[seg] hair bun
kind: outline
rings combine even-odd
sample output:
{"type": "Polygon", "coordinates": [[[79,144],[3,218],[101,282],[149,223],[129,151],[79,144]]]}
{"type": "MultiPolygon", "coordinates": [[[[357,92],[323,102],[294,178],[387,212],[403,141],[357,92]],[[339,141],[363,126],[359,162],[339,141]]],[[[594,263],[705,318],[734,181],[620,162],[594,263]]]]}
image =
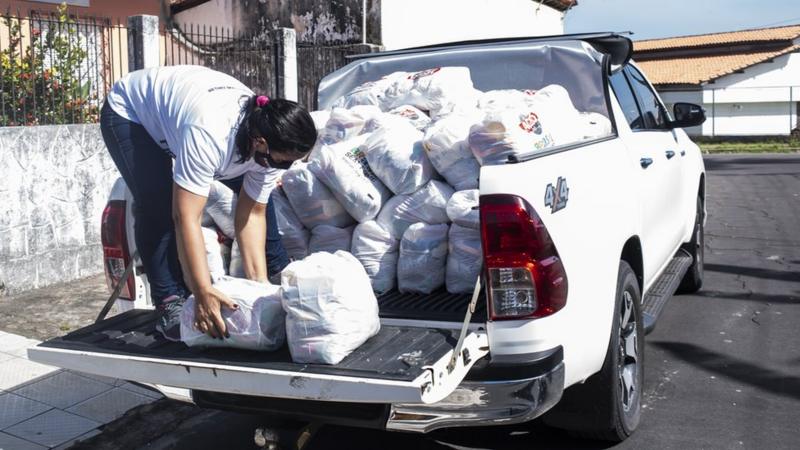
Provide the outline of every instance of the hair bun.
{"type": "Polygon", "coordinates": [[[256,105],[261,108],[262,108],[267,105],[270,101],[268,97],[263,95],[261,95],[256,98],[256,105]]]}

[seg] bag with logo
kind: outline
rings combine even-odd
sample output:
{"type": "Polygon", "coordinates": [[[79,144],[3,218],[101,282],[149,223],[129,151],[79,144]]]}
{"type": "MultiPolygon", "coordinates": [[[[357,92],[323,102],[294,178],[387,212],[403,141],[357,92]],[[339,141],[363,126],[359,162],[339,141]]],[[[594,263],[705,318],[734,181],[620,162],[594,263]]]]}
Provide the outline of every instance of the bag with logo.
{"type": "Polygon", "coordinates": [[[430,117],[418,108],[410,105],[402,105],[389,111],[389,114],[397,115],[407,120],[419,131],[423,131],[430,125],[431,121],[430,117]]]}
{"type": "Polygon", "coordinates": [[[295,164],[282,175],[282,184],[283,190],[298,218],[307,229],[312,229],[318,225],[325,224],[340,227],[345,227],[354,223],[353,219],[339,202],[328,187],[319,180],[308,168],[308,163],[299,162],[295,164]]]}
{"type": "Polygon", "coordinates": [[[321,144],[327,145],[349,140],[366,132],[365,127],[372,118],[382,114],[381,110],[377,106],[371,105],[358,105],[349,109],[341,108],[334,108],[332,109],[328,120],[318,139],[321,144]]]}
{"type": "Polygon", "coordinates": [[[428,294],[444,285],[448,249],[447,244],[448,224],[429,225],[424,223],[415,223],[406,230],[400,243],[400,248],[398,264],[398,287],[400,292],[428,294]]]}
{"type": "Polygon", "coordinates": [[[350,108],[359,105],[372,105],[380,107],[384,111],[391,109],[390,105],[395,103],[398,96],[404,95],[407,90],[410,89],[412,83],[407,79],[408,73],[404,72],[395,72],[379,79],[361,84],[352,90],[347,94],[337,99],[333,103],[333,107],[350,108]]]}
{"type": "Polygon", "coordinates": [[[363,265],[371,281],[373,290],[378,293],[384,293],[394,288],[396,282],[399,241],[393,237],[375,221],[367,221],[356,226],[352,238],[351,252],[363,265]]]}
{"type": "Polygon", "coordinates": [[[472,108],[476,106],[479,93],[474,87],[471,78],[469,67],[436,67],[406,75],[406,80],[396,81],[394,87],[400,93],[394,96],[395,100],[391,105],[392,108],[404,105],[411,105],[428,112],[433,119],[446,115],[459,108],[472,108]],[[397,89],[398,85],[403,87],[397,89]]]}
{"type": "Polygon", "coordinates": [[[479,230],[460,226],[456,224],[452,224],[449,231],[448,240],[448,252],[446,270],[446,290],[451,293],[471,293],[480,274],[482,259],[481,234],[479,230]]]}
{"type": "Polygon", "coordinates": [[[290,263],[282,272],[281,281],[283,308],[286,312],[286,330],[288,346],[293,360],[298,363],[325,364],[337,364],[381,329],[377,301],[364,268],[358,260],[348,252],[340,251],[334,253],[321,252],[312,254],[303,260],[290,263]]]}
{"type": "Polygon", "coordinates": [[[391,196],[390,192],[369,166],[363,150],[362,145],[369,135],[362,135],[346,141],[320,147],[316,153],[312,155],[309,165],[309,169],[330,191],[351,216],[359,222],[363,222],[375,218],[385,201],[391,196]]]}
{"type": "Polygon", "coordinates": [[[280,286],[225,276],[214,283],[214,287],[226,295],[240,307],[234,310],[222,307],[221,314],[229,336],[221,341],[195,329],[195,296],[190,296],[184,304],[180,314],[180,324],[181,340],[189,347],[199,346],[206,347],[228,347],[248,350],[273,351],[283,346],[286,338],[284,325],[285,315],[281,302],[280,286]]]}
{"type": "Polygon", "coordinates": [[[411,195],[399,195],[391,198],[381,211],[376,220],[394,239],[401,239],[407,228],[414,223],[421,222],[429,224],[446,224],[449,220],[446,213],[446,206],[448,201],[453,194],[453,189],[445,183],[437,180],[431,180],[421,189],[411,195]]]}

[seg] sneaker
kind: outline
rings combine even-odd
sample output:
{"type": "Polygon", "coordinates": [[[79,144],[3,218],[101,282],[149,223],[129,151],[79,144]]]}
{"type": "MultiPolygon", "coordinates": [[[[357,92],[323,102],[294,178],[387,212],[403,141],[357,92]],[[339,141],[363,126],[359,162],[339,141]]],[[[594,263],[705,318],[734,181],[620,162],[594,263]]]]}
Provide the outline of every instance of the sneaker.
{"type": "Polygon", "coordinates": [[[160,332],[166,339],[175,342],[180,340],[180,314],[186,299],[176,295],[165,298],[160,305],[156,308],[157,316],[156,330],[160,332]]]}

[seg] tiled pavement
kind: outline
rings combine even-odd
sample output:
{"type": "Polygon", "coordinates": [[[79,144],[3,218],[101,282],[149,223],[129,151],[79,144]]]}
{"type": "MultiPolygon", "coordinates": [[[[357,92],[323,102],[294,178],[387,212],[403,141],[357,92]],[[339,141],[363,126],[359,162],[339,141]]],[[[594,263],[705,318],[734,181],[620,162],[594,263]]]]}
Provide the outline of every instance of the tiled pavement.
{"type": "Polygon", "coordinates": [[[85,439],[99,433],[99,428],[121,416],[131,408],[161,398],[158,393],[124,381],[66,370],[36,363],[27,359],[27,348],[40,342],[0,331],[0,450],[57,449],[68,449],[75,441],[85,439]]]}

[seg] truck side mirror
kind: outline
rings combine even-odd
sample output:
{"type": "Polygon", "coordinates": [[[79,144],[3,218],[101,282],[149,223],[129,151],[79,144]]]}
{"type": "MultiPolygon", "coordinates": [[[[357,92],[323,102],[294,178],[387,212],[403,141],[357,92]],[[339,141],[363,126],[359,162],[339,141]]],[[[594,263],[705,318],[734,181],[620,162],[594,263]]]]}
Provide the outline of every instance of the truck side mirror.
{"type": "Polygon", "coordinates": [[[671,128],[683,128],[701,125],[706,120],[705,111],[701,106],[691,103],[679,102],[674,104],[673,109],[674,119],[669,124],[671,128]]]}

